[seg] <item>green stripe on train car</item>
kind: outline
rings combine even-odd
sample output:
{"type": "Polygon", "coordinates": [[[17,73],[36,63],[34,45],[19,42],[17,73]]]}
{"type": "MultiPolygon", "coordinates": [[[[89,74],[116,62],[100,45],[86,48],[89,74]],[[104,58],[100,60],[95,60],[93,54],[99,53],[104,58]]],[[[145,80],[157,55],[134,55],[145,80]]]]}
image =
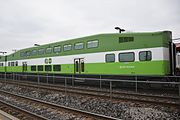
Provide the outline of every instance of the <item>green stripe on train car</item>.
{"type": "MultiPolygon", "coordinates": [[[[82,74],[106,74],[123,75],[168,75],[170,70],[169,67],[169,61],[147,61],[145,62],[134,62],[122,63],[118,62],[114,63],[85,63],[85,72],[82,72],[82,74]]],[[[31,71],[31,66],[28,66],[26,72],[33,73],[58,73],[73,74],[74,72],[74,64],[62,64],[61,66],[61,70],[60,72],[48,71],[31,71]]],[[[7,72],[22,72],[22,66],[17,66],[15,67],[7,67],[7,72]]],[[[43,66],[45,66],[44,64],[43,66]]]]}

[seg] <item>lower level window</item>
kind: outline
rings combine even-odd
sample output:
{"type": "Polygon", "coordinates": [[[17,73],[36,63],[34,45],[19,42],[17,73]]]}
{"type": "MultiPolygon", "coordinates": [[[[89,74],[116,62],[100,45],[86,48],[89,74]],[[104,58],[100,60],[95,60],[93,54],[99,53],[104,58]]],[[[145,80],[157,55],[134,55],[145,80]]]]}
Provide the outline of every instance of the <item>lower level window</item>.
{"type": "Polygon", "coordinates": [[[52,69],[51,65],[45,65],[45,71],[52,71],[52,69]]]}
{"type": "Polygon", "coordinates": [[[119,62],[132,62],[136,59],[135,58],[134,52],[129,52],[127,53],[119,53],[119,62]]]}
{"type": "Polygon", "coordinates": [[[31,71],[36,71],[36,66],[31,66],[31,71]]]}
{"type": "Polygon", "coordinates": [[[43,65],[39,65],[38,67],[38,71],[43,71],[43,65]]]}
{"type": "Polygon", "coordinates": [[[53,71],[61,71],[61,65],[53,65],[53,71]]]}
{"type": "Polygon", "coordinates": [[[106,62],[115,62],[115,54],[106,54],[105,58],[106,62]]]}
{"type": "Polygon", "coordinates": [[[152,57],[152,55],[151,51],[143,51],[139,52],[139,60],[142,61],[151,61],[152,57]]]}

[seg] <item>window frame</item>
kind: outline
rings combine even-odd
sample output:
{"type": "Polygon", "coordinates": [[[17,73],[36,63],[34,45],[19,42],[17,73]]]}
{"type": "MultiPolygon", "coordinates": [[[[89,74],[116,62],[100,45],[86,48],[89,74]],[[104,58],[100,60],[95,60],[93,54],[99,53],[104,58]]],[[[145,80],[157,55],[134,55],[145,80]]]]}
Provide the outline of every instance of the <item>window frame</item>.
{"type": "Polygon", "coordinates": [[[148,50],[146,51],[140,51],[139,54],[139,61],[151,61],[152,59],[152,51],[148,50]],[[141,60],[140,58],[140,54],[143,52],[150,52],[150,56],[151,54],[150,58],[151,56],[150,60],[141,60]]]}
{"type": "Polygon", "coordinates": [[[63,45],[63,49],[64,52],[69,51],[73,50],[72,49],[72,44],[67,44],[63,45]],[[71,49],[67,50],[64,49],[65,47],[66,46],[71,46],[71,49]]]}
{"type": "Polygon", "coordinates": [[[61,48],[60,44],[59,46],[54,46],[53,48],[53,52],[56,53],[60,53],[62,51],[61,48]],[[56,48],[59,48],[60,50],[61,51],[55,51],[56,48]]]}
{"type": "Polygon", "coordinates": [[[112,63],[116,61],[116,57],[114,53],[108,53],[110,54],[106,54],[105,57],[105,62],[108,63],[112,63]],[[107,61],[107,56],[110,55],[114,55],[114,61],[107,61]]]}
{"type": "Polygon", "coordinates": [[[79,42],[74,44],[74,48],[75,50],[79,50],[84,49],[84,43],[83,42],[79,42]],[[82,44],[82,48],[77,48],[75,47],[79,44],[82,44]]]}
{"type": "Polygon", "coordinates": [[[31,55],[31,51],[26,51],[25,54],[26,52],[26,57],[32,56],[31,55]]]}
{"type": "Polygon", "coordinates": [[[52,70],[52,65],[46,65],[45,66],[45,71],[47,72],[51,72],[52,70]],[[47,66],[48,68],[50,66],[50,70],[47,70],[47,66]]]}
{"type": "Polygon", "coordinates": [[[50,47],[46,48],[45,52],[48,54],[51,54],[52,53],[52,49],[53,48],[50,47]]]}
{"type": "Polygon", "coordinates": [[[58,72],[62,71],[61,70],[61,65],[53,65],[52,67],[53,71],[58,72]],[[59,70],[55,69],[55,67],[56,67],[59,66],[59,70]]]}
{"type": "Polygon", "coordinates": [[[38,50],[38,55],[42,55],[45,54],[45,50],[46,49],[42,48],[38,50]],[[40,53],[42,50],[43,52],[40,54],[40,53]]]}
{"type": "Polygon", "coordinates": [[[20,57],[26,57],[26,53],[24,52],[20,52],[20,57]]]}
{"type": "Polygon", "coordinates": [[[37,66],[36,65],[32,65],[31,67],[31,71],[37,71],[37,66]],[[32,68],[33,68],[33,69],[32,70],[32,68]],[[34,70],[34,68],[35,68],[35,69],[34,70]]]}
{"type": "Polygon", "coordinates": [[[118,61],[121,62],[134,62],[135,60],[135,53],[133,52],[122,52],[124,53],[119,53],[118,56],[118,61]],[[131,61],[121,61],[120,58],[120,54],[129,54],[127,53],[132,53],[133,55],[133,60],[131,61]]]}
{"type": "Polygon", "coordinates": [[[134,41],[134,37],[119,37],[119,43],[123,43],[132,42],[134,41]]]}
{"type": "Polygon", "coordinates": [[[91,40],[87,41],[86,48],[87,46],[87,50],[88,49],[98,48],[99,46],[99,40],[97,39],[95,40],[91,40]],[[90,42],[94,42],[97,41],[97,46],[95,47],[88,47],[88,43],[90,42]]]}
{"type": "Polygon", "coordinates": [[[37,67],[37,71],[44,71],[44,66],[42,65],[38,65],[37,67]],[[42,69],[41,70],[38,68],[42,67],[42,69]]]}
{"type": "Polygon", "coordinates": [[[38,54],[38,50],[35,49],[31,51],[31,55],[34,56],[38,54]]]}

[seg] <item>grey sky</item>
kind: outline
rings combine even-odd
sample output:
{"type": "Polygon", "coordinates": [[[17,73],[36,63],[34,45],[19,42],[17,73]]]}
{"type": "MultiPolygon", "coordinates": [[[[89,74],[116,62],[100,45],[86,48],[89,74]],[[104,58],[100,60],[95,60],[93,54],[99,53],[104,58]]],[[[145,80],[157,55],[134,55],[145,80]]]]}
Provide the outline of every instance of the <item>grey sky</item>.
{"type": "Polygon", "coordinates": [[[171,30],[173,33],[173,38],[180,37],[180,0],[0,0],[0,51],[5,51],[12,52],[12,49],[20,49],[33,46],[34,43],[43,44],[63,40],[101,33],[107,33],[118,32],[114,28],[115,26],[119,26],[125,29],[130,32],[154,31],[167,30],[171,30]]]}

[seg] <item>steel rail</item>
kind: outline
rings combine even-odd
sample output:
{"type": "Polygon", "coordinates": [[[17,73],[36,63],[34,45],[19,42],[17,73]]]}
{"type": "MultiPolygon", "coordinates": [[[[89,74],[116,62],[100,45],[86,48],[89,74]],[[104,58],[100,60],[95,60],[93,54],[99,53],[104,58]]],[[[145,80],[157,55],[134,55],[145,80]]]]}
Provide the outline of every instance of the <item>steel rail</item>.
{"type": "Polygon", "coordinates": [[[28,115],[33,118],[39,120],[48,120],[48,119],[42,116],[36,114],[28,111],[26,110],[11,104],[3,101],[1,99],[0,102],[1,103],[11,108],[12,110],[12,108],[22,113],[23,113],[27,114],[24,116],[28,115]]]}
{"type": "Polygon", "coordinates": [[[60,109],[64,109],[64,110],[73,112],[78,113],[89,116],[91,116],[91,117],[103,120],[122,120],[120,119],[108,116],[103,115],[101,114],[93,113],[86,111],[81,110],[69,107],[61,105],[60,105],[53,103],[41,100],[35,99],[36,98],[31,98],[29,97],[16,94],[11,93],[3,90],[0,90],[0,92],[11,95],[17,97],[25,99],[36,102],[40,102],[38,103],[43,104],[50,106],[52,106],[54,108],[60,109]]]}
{"type": "MultiPolygon", "coordinates": [[[[178,107],[179,105],[178,96],[177,98],[175,97],[156,96],[150,95],[150,96],[142,94],[138,94],[134,93],[133,94],[129,93],[114,93],[112,92],[113,96],[112,94],[111,98],[117,100],[121,100],[137,102],[152,104],[168,106],[178,107]],[[171,99],[176,100],[178,101],[178,102],[171,102],[157,101],[157,97],[159,99],[168,99],[170,101],[171,99]],[[121,97],[122,95],[127,96],[140,97],[140,99],[135,98],[121,97]],[[151,100],[146,100],[142,99],[142,97],[149,98],[151,98],[151,100]]],[[[76,94],[87,95],[97,97],[108,98],[109,100],[110,96],[108,91],[95,91],[95,93],[93,89],[93,92],[88,92],[88,89],[83,89],[82,91],[82,89],[78,91],[75,90],[77,89],[70,88],[72,90],[68,90],[70,89],[68,88],[64,89],[65,88],[63,85],[63,89],[61,88],[60,87],[60,86],[55,87],[48,84],[49,85],[45,84],[32,84],[34,85],[30,84],[33,82],[28,82],[28,84],[22,83],[17,83],[16,81],[15,85],[16,84],[28,87],[34,87],[38,89],[52,90],[54,91],[70,93],[76,94]],[[97,92],[99,93],[96,93],[97,92]]]]}

